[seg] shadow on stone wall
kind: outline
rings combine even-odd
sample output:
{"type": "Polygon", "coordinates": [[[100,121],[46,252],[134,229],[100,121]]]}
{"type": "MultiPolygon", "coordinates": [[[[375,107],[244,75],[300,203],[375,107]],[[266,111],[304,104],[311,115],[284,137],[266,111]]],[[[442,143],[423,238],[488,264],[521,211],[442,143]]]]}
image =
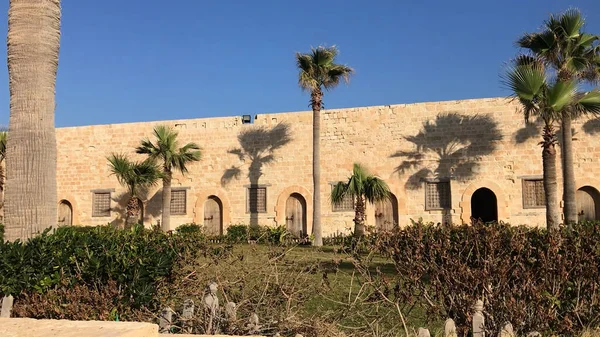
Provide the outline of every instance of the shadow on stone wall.
{"type": "Polygon", "coordinates": [[[600,133],[600,118],[596,118],[594,119],[590,119],[586,122],[584,123],[583,128],[584,132],[588,134],[593,135],[600,133]]]}
{"type": "MultiPolygon", "coordinates": [[[[240,164],[226,169],[221,178],[221,185],[226,186],[234,179],[240,179],[246,165],[247,167],[247,177],[251,186],[259,186],[259,181],[263,174],[263,167],[272,163],[276,160],[276,152],[293,140],[291,134],[290,126],[286,123],[280,123],[272,128],[268,128],[264,126],[250,126],[239,133],[238,140],[240,147],[228,150],[228,153],[238,157],[240,164]]],[[[250,210],[250,225],[258,225],[258,212],[255,210],[250,210]]]]}
{"type": "MultiPolygon", "coordinates": [[[[405,185],[408,190],[419,190],[423,185],[423,180],[427,178],[440,179],[448,179],[464,182],[474,177],[477,173],[480,165],[481,157],[492,154],[496,149],[503,136],[498,127],[498,123],[489,115],[465,115],[453,112],[439,114],[434,121],[424,121],[421,131],[415,135],[403,137],[413,145],[413,150],[409,151],[400,150],[392,154],[389,158],[404,158],[401,164],[395,168],[395,173],[401,175],[412,172],[405,185]]],[[[441,220],[445,222],[450,218],[450,210],[445,210],[441,220]]]]}
{"type": "MultiPolygon", "coordinates": [[[[135,219],[127,219],[126,214],[127,204],[130,197],[128,192],[122,192],[118,194],[115,194],[112,198],[113,203],[111,208],[112,212],[117,212],[117,217],[110,222],[110,225],[117,228],[124,228],[136,223],[135,219]]],[[[143,214],[142,215],[144,219],[148,217],[158,218],[161,214],[162,200],[162,187],[149,200],[148,197],[149,191],[145,189],[141,191],[138,199],[143,206],[143,200],[148,200],[142,210],[143,214]]],[[[144,225],[157,225],[153,223],[144,223],[144,225]]],[[[158,183],[162,185],[162,182],[158,183]]]]}

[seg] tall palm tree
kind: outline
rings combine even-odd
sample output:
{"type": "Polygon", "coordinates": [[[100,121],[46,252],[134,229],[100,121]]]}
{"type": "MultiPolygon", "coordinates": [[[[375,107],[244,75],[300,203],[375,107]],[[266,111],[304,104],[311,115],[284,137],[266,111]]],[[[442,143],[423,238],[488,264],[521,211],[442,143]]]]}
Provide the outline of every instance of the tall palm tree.
{"type": "MultiPolygon", "coordinates": [[[[596,82],[600,77],[600,55],[599,36],[585,33],[582,31],[585,21],[578,10],[570,9],[558,16],[551,15],[544,25],[544,29],[540,32],[526,34],[517,41],[518,45],[528,50],[530,54],[542,60],[546,66],[552,68],[561,81],[583,81],[596,82]]],[[[580,111],[573,106],[567,106],[560,115],[562,134],[562,152],[563,194],[565,223],[572,223],[577,221],[577,216],[575,194],[575,179],[573,161],[572,131],[571,127],[572,119],[585,112],[580,111]]]]}
{"type": "Polygon", "coordinates": [[[389,188],[386,182],[376,176],[370,175],[366,168],[356,162],[353,166],[353,172],[346,183],[340,182],[335,185],[331,193],[331,202],[334,204],[341,204],[347,196],[352,197],[355,203],[355,216],[354,220],[355,224],[354,235],[357,237],[363,237],[365,230],[365,210],[366,202],[374,203],[389,198],[391,193],[389,188]]]}
{"type": "Polygon", "coordinates": [[[55,102],[55,88],[59,54],[61,9],[59,0],[10,0],[8,15],[7,58],[10,94],[10,108],[9,129],[6,153],[6,196],[5,221],[6,239],[11,240],[28,238],[46,228],[57,224],[56,139],[54,122],[55,102]]]}
{"type": "Polygon", "coordinates": [[[338,50],[335,46],[329,47],[320,46],[316,48],[311,48],[311,52],[306,54],[296,53],[297,66],[299,70],[299,77],[298,82],[302,90],[310,92],[311,96],[310,104],[313,111],[313,218],[314,246],[322,246],[322,240],[320,190],[320,133],[321,111],[323,107],[323,90],[331,90],[337,86],[342,79],[347,83],[354,71],[351,67],[335,63],[335,59],[338,54],[338,50]]]}
{"type": "Polygon", "coordinates": [[[529,122],[530,117],[535,116],[540,118],[544,123],[542,147],[544,196],[545,194],[547,229],[557,229],[560,223],[557,196],[556,151],[555,146],[557,141],[553,123],[562,117],[565,109],[573,108],[582,113],[592,112],[596,113],[600,112],[600,91],[595,91],[584,93],[577,92],[576,82],[571,80],[564,80],[557,78],[550,80],[542,61],[522,54],[516,59],[514,65],[509,68],[505,77],[505,83],[512,92],[512,97],[520,102],[523,108],[525,121],[529,122]]]}
{"type": "Polygon", "coordinates": [[[160,168],[157,163],[149,158],[143,161],[130,161],[127,156],[122,154],[112,154],[107,158],[109,165],[111,175],[115,175],[118,181],[122,186],[126,187],[129,197],[126,209],[126,216],[125,225],[130,218],[139,219],[140,211],[139,199],[144,190],[155,185],[161,177],[160,168]]]}
{"type": "Polygon", "coordinates": [[[163,125],[158,125],[153,131],[156,143],[152,143],[151,139],[146,139],[141,142],[141,145],[136,148],[136,152],[140,154],[145,154],[149,156],[149,159],[162,163],[162,178],[163,182],[162,203],[162,228],[166,231],[170,230],[171,183],[174,170],[184,174],[188,172],[187,166],[189,163],[199,161],[201,157],[200,147],[196,144],[192,142],[180,147],[177,139],[178,133],[170,127],[163,125]]]}

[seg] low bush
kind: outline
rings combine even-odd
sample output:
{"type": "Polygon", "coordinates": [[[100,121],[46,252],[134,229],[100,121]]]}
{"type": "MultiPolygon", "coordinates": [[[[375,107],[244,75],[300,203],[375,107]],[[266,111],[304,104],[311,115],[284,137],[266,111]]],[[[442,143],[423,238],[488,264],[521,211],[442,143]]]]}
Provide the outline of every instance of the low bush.
{"type": "Polygon", "coordinates": [[[233,244],[240,243],[246,243],[248,240],[248,230],[247,226],[243,225],[232,225],[227,228],[226,240],[231,243],[233,244]]]}
{"type": "Polygon", "coordinates": [[[5,230],[4,229],[4,225],[2,224],[0,224],[0,241],[4,241],[4,234],[5,230]]]}
{"type": "Polygon", "coordinates": [[[110,226],[90,227],[59,227],[53,234],[48,230],[39,236],[25,242],[15,241],[0,244],[0,294],[12,294],[18,296],[23,293],[46,293],[50,290],[60,286],[74,286],[78,284],[95,287],[114,280],[124,291],[125,297],[130,305],[135,306],[147,305],[154,299],[155,285],[158,280],[170,275],[175,259],[185,250],[193,244],[198,251],[196,240],[185,235],[169,235],[157,230],[149,230],[137,225],[128,230],[119,230],[110,226]]]}
{"type": "Polygon", "coordinates": [[[488,224],[476,223],[472,225],[454,226],[417,223],[386,237],[380,237],[378,243],[380,252],[392,258],[397,272],[394,282],[381,282],[382,294],[393,294],[394,300],[406,307],[416,305],[426,308],[428,316],[439,319],[453,318],[465,334],[471,321],[472,306],[478,298],[484,300],[485,305],[486,326],[494,335],[505,321],[510,321],[519,332],[538,331],[572,335],[589,327],[600,326],[600,223],[582,223],[554,232],[533,228],[511,226],[507,224],[488,224]]]}

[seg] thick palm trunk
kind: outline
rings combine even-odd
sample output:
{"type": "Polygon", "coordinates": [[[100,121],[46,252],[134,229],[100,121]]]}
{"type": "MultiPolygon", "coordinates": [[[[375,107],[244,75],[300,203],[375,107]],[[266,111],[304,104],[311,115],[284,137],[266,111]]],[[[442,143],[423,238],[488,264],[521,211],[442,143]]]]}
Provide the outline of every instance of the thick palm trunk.
{"type": "Polygon", "coordinates": [[[10,115],[7,145],[6,170],[5,236],[7,240],[26,239],[48,227],[57,225],[56,154],[56,141],[54,121],[55,101],[55,88],[60,39],[60,22],[61,12],[59,0],[10,0],[7,45],[10,98],[10,115]]]}
{"type": "Polygon", "coordinates": [[[365,235],[365,203],[363,197],[359,196],[356,201],[355,208],[355,217],[354,221],[355,225],[354,233],[355,237],[359,238],[365,235]]]}
{"type": "Polygon", "coordinates": [[[560,223],[559,216],[559,211],[557,199],[557,184],[556,161],[555,136],[553,127],[550,125],[544,127],[544,133],[543,150],[542,154],[543,158],[543,178],[546,208],[546,212],[547,226],[548,230],[554,229],[558,229],[560,223]]]}
{"type": "Polygon", "coordinates": [[[126,220],[125,225],[128,226],[129,222],[130,218],[135,220],[134,224],[137,224],[141,221],[139,221],[140,207],[138,198],[134,196],[132,196],[129,200],[126,209],[126,220]]]}
{"type": "Polygon", "coordinates": [[[170,210],[171,198],[171,187],[172,173],[166,169],[163,179],[162,205],[162,219],[161,228],[165,231],[170,231],[170,214],[171,208],[170,210]]]}
{"type": "Polygon", "coordinates": [[[572,131],[571,128],[571,118],[568,114],[562,117],[562,163],[563,185],[563,196],[564,206],[563,213],[564,211],[565,224],[569,224],[577,222],[577,215],[575,195],[575,179],[573,159],[572,131]]]}
{"type": "Polygon", "coordinates": [[[5,176],[4,171],[5,173],[4,161],[0,162],[0,220],[3,224],[4,216],[4,194],[5,176]]]}
{"type": "Polygon", "coordinates": [[[323,244],[321,221],[321,204],[320,183],[321,179],[320,170],[320,131],[321,119],[322,97],[323,95],[321,89],[316,89],[311,94],[311,103],[313,110],[313,189],[313,229],[314,239],[313,246],[322,246],[323,244]]]}

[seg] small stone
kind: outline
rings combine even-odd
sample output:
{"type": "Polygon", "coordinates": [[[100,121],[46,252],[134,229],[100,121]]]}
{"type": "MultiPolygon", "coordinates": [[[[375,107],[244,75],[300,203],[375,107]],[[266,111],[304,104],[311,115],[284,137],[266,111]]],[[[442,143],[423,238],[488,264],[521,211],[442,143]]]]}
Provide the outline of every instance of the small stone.
{"type": "Polygon", "coordinates": [[[500,337],[515,337],[515,336],[512,324],[509,322],[508,322],[504,324],[504,325],[501,329],[498,335],[500,337]]]}
{"type": "Polygon", "coordinates": [[[167,307],[162,310],[161,315],[159,321],[159,328],[161,333],[169,333],[170,331],[171,326],[172,322],[172,318],[174,311],[169,307],[167,307]]]}
{"type": "Polygon", "coordinates": [[[13,306],[14,299],[12,295],[4,296],[2,300],[2,305],[0,313],[0,317],[5,318],[10,318],[13,306]]]}
{"type": "Polygon", "coordinates": [[[431,337],[429,330],[425,328],[420,327],[418,330],[417,336],[420,337],[431,337]]]}
{"type": "Polygon", "coordinates": [[[228,322],[234,322],[237,320],[236,303],[232,302],[228,302],[225,306],[225,317],[228,322]]]}
{"type": "Polygon", "coordinates": [[[192,319],[194,316],[194,310],[195,308],[194,301],[190,299],[188,299],[184,301],[183,307],[182,318],[185,319],[192,319]]]}
{"type": "Polygon", "coordinates": [[[457,337],[457,335],[455,323],[452,319],[447,319],[444,326],[444,336],[447,337],[457,337]]]}
{"type": "Polygon", "coordinates": [[[473,307],[474,311],[473,316],[472,327],[473,337],[485,337],[485,318],[483,314],[483,301],[478,300],[473,307]]]}

